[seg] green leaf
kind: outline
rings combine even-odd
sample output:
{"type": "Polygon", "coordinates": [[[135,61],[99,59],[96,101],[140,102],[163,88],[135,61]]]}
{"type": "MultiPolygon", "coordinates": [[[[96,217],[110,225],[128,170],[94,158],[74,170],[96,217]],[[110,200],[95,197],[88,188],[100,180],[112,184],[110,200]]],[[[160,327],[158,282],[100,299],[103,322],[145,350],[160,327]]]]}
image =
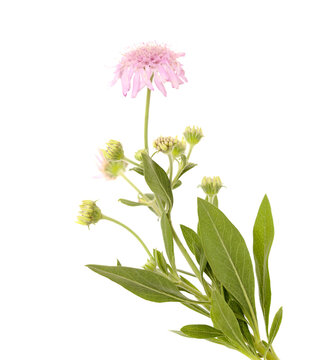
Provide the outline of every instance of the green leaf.
{"type": "Polygon", "coordinates": [[[271,290],[268,263],[268,259],[274,236],[274,227],[270,204],[267,196],[265,195],[260,206],[255,222],[253,230],[253,252],[255,261],[256,273],[258,281],[260,301],[267,331],[268,333],[270,307],[271,301],[271,290]]]}
{"type": "Polygon", "coordinates": [[[161,226],[164,243],[167,256],[173,269],[176,269],[175,262],[174,249],[173,236],[173,232],[167,215],[164,211],[161,218],[161,226]]]}
{"type": "Polygon", "coordinates": [[[190,250],[195,256],[198,262],[200,262],[201,253],[202,251],[200,238],[199,237],[194,230],[184,225],[180,225],[182,233],[187,245],[190,250]]]}
{"type": "Polygon", "coordinates": [[[130,171],[134,171],[140,175],[144,176],[144,170],[140,167],[134,167],[129,169],[130,171]]]}
{"type": "Polygon", "coordinates": [[[191,163],[187,163],[181,171],[178,177],[178,179],[187,172],[196,166],[197,166],[197,164],[191,163]]]}
{"type": "Polygon", "coordinates": [[[87,265],[88,268],[101,275],[117,283],[136,295],[144,299],[155,302],[196,302],[188,299],[182,294],[172,282],[161,275],[147,270],[133,268],[120,266],[119,267],[113,266],[91,265],[87,265]]]}
{"type": "Polygon", "coordinates": [[[202,245],[208,261],[215,276],[232,295],[238,300],[249,320],[255,325],[257,321],[254,296],[254,277],[251,259],[246,244],[240,233],[221,211],[213,205],[202,199],[198,199],[198,204],[199,224],[201,235],[202,245]]]}
{"type": "Polygon", "coordinates": [[[270,345],[272,344],[277,334],[281,324],[283,315],[283,308],[281,307],[277,312],[275,316],[274,317],[270,330],[268,340],[270,345]]]}
{"type": "Polygon", "coordinates": [[[216,289],[212,289],[211,294],[211,318],[215,327],[223,332],[223,334],[229,338],[233,343],[243,348],[243,349],[247,349],[244,340],[243,336],[240,329],[239,324],[232,310],[223,298],[216,289]]]}
{"type": "Polygon", "coordinates": [[[214,338],[212,337],[222,336],[223,334],[221,331],[210,326],[206,325],[194,324],[196,325],[188,325],[181,328],[181,332],[188,336],[192,338],[203,339],[214,338]]]}
{"type": "Polygon", "coordinates": [[[175,189],[181,186],[182,184],[183,183],[179,180],[177,180],[175,184],[174,184],[172,188],[175,189]]]}
{"type": "Polygon", "coordinates": [[[168,204],[168,209],[171,209],[173,204],[173,196],[170,181],[165,171],[154,161],[150,158],[148,154],[142,153],[143,162],[144,168],[144,173],[145,179],[148,185],[155,195],[163,201],[168,204]]]}
{"type": "Polygon", "coordinates": [[[143,206],[146,205],[138,202],[131,201],[126,199],[118,199],[118,201],[128,206],[133,206],[131,207],[139,206],[143,206]]]}

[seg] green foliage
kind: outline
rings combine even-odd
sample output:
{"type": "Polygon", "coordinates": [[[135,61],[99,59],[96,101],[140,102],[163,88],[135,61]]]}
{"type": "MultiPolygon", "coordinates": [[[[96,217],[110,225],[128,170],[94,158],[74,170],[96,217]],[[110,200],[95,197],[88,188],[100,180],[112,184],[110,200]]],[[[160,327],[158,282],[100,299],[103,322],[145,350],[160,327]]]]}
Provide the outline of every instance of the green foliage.
{"type": "Polygon", "coordinates": [[[171,210],[173,203],[173,196],[170,181],[166,173],[155,161],[151,159],[149,155],[145,153],[142,153],[143,162],[144,170],[144,175],[146,182],[155,195],[165,203],[169,205],[167,210],[171,210]]]}
{"type": "Polygon", "coordinates": [[[274,227],[270,204],[267,196],[265,195],[259,209],[255,222],[253,230],[253,252],[255,261],[256,273],[258,281],[260,301],[267,331],[268,333],[270,307],[271,301],[271,290],[268,263],[269,256],[274,236],[274,227]]]}
{"type": "Polygon", "coordinates": [[[280,309],[279,309],[274,317],[270,330],[268,340],[270,345],[271,344],[272,344],[277,334],[281,324],[283,315],[283,309],[281,306],[280,309]]]}
{"type": "Polygon", "coordinates": [[[87,265],[88,268],[97,273],[117,283],[136,295],[144,299],[155,302],[192,302],[184,296],[171,281],[159,274],[146,270],[120,266],[119,267],[96,265],[87,265]]]}
{"type": "Polygon", "coordinates": [[[174,250],[173,235],[172,229],[168,218],[167,214],[164,212],[161,217],[161,226],[164,243],[167,256],[173,269],[176,269],[175,262],[174,250]]]}
{"type": "Polygon", "coordinates": [[[223,334],[229,338],[233,344],[239,348],[243,349],[248,350],[245,344],[245,341],[242,334],[240,329],[239,324],[232,310],[218,291],[214,289],[211,292],[211,318],[215,327],[223,332],[223,334]]]}
{"type": "Polygon", "coordinates": [[[146,205],[138,202],[135,202],[130,200],[124,199],[118,199],[118,201],[125,205],[133,207],[138,206],[143,206],[146,205]]]}
{"type": "Polygon", "coordinates": [[[246,244],[240,233],[220,210],[203,199],[198,199],[198,210],[202,244],[208,261],[215,276],[238,301],[250,321],[256,326],[256,313],[254,295],[254,279],[252,263],[246,244]]]}
{"type": "Polygon", "coordinates": [[[208,325],[204,325],[197,324],[193,325],[187,325],[181,328],[181,332],[188,336],[192,338],[203,339],[207,339],[220,336],[224,336],[223,335],[222,331],[208,325]]]}

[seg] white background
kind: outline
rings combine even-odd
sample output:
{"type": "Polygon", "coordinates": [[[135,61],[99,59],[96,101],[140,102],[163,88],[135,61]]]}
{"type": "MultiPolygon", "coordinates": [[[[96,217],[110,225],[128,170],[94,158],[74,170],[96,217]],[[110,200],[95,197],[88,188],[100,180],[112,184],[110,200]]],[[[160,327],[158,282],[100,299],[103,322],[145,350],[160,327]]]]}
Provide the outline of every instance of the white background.
{"type": "MultiPolygon", "coordinates": [[[[3,360],[42,359],[188,359],[205,357],[212,359],[242,359],[240,354],[207,342],[182,338],[168,331],[187,324],[206,322],[204,318],[177,304],[155,304],[136,297],[115,284],[83,267],[88,263],[112,265],[118,257],[123,264],[139,267],[146,262],[146,254],[131,236],[113,224],[104,222],[89,230],[75,223],[78,207],[82,199],[98,199],[104,213],[124,221],[143,237],[149,247],[162,249],[158,223],[146,209],[128,208],[116,201],[119,197],[134,198],[133,190],[121,180],[109,182],[94,179],[96,149],[112,138],[121,140],[130,158],[143,144],[144,89],[135,99],[123,98],[119,84],[109,87],[115,65],[123,52],[140,43],[155,40],[187,55],[181,59],[189,81],[177,91],[168,86],[167,98],[157,91],[153,92],[150,120],[150,141],[160,135],[180,135],[187,124],[202,126],[205,137],[193,153],[192,160],[200,164],[185,177],[184,186],[175,192],[174,222],[194,227],[196,223],[196,197],[203,194],[197,187],[203,175],[219,175],[226,186],[220,193],[220,207],[240,230],[251,249],[253,223],[264,192],[269,195],[275,220],[276,234],[270,261],[273,299],[272,313],[284,304],[284,319],[275,347],[282,360],[314,358],[316,311],[316,210],[317,190],[316,157],[317,33],[315,1],[122,1],[1,1],[0,21],[1,177],[1,343],[0,354],[3,360]]],[[[144,190],[141,177],[131,173],[130,177],[144,190]]]]}

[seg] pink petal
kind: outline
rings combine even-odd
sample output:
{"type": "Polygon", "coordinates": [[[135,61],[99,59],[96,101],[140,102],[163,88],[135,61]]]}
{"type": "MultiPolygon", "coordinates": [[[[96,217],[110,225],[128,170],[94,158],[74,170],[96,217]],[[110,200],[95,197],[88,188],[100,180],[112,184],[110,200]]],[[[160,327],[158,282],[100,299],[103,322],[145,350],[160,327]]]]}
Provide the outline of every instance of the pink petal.
{"type": "Polygon", "coordinates": [[[165,88],[163,84],[161,78],[160,80],[160,76],[158,72],[155,72],[154,75],[154,81],[159,91],[160,90],[164,96],[167,96],[167,93],[165,88]]]}

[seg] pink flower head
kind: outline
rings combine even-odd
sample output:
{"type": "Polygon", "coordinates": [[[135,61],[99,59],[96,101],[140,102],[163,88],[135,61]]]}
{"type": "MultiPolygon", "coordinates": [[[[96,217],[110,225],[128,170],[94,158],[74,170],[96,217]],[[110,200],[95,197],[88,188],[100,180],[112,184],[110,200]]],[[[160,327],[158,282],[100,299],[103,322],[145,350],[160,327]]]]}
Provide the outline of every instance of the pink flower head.
{"type": "Polygon", "coordinates": [[[173,88],[178,88],[180,84],[187,82],[184,71],[181,64],[176,58],[186,55],[183,53],[176,53],[172,51],[165,46],[154,44],[143,44],[143,45],[124,54],[120,62],[117,66],[115,72],[115,77],[112,83],[112,86],[119,79],[121,79],[123,95],[126,96],[131,87],[131,80],[132,82],[132,97],[135,98],[139,91],[146,86],[149,90],[154,90],[152,80],[165,97],[167,93],[164,84],[166,82],[170,82],[173,88]]]}

